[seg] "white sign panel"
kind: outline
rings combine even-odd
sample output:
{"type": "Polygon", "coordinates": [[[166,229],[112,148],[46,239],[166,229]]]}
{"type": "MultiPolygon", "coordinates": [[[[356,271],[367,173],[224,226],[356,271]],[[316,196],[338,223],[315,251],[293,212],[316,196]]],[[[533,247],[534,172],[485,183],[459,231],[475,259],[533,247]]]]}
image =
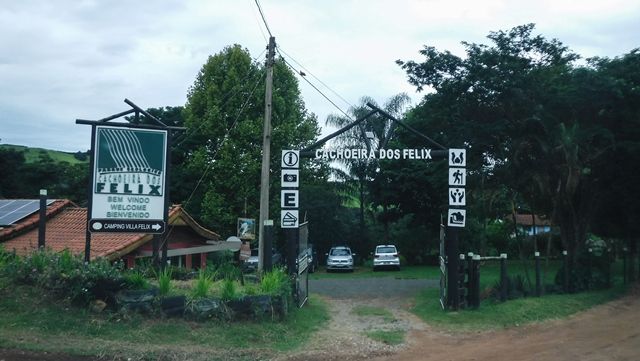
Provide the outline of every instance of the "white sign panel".
{"type": "Polygon", "coordinates": [[[448,226],[453,227],[465,227],[466,217],[466,210],[462,209],[449,209],[448,211],[447,224],[448,226]]]}
{"type": "Polygon", "coordinates": [[[136,129],[104,126],[96,126],[96,134],[94,147],[95,157],[93,173],[91,219],[98,222],[91,222],[91,231],[102,232],[149,231],[151,233],[159,233],[164,229],[165,207],[167,130],[136,129]]]}
{"type": "Polygon", "coordinates": [[[298,190],[281,190],[281,208],[298,208],[299,202],[299,194],[298,190]]]}
{"type": "Polygon", "coordinates": [[[466,167],[466,150],[464,149],[449,149],[449,156],[448,163],[449,161],[449,166],[454,167],[466,167]]]}
{"type": "Polygon", "coordinates": [[[299,168],[299,151],[297,150],[282,150],[281,164],[281,168],[292,168],[296,169],[299,168]]]}
{"type": "Polygon", "coordinates": [[[299,186],[299,170],[297,169],[282,169],[281,182],[281,187],[286,188],[298,188],[299,186]]]}
{"type": "Polygon", "coordinates": [[[466,204],[466,197],[465,188],[449,188],[449,205],[452,206],[465,206],[466,204]]]}
{"type": "Polygon", "coordinates": [[[466,185],[466,168],[449,168],[449,185],[452,186],[457,186],[461,187],[466,185]]]}
{"type": "Polygon", "coordinates": [[[281,213],[281,228],[298,228],[299,225],[298,210],[282,210],[281,213]]]}

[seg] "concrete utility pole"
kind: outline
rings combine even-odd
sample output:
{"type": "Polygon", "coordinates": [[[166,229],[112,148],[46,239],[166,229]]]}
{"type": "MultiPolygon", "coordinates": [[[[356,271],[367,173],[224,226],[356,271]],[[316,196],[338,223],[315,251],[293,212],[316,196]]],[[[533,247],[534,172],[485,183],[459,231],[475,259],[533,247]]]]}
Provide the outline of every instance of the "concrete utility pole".
{"type": "Polygon", "coordinates": [[[264,264],[265,251],[272,252],[264,249],[264,224],[265,220],[269,219],[269,182],[270,160],[271,121],[272,103],[273,69],[275,53],[275,37],[271,36],[269,40],[267,51],[266,67],[267,71],[266,78],[265,101],[265,111],[263,133],[263,151],[261,175],[260,202],[260,206],[259,221],[258,225],[259,229],[259,257],[258,270],[262,272],[264,264]]]}

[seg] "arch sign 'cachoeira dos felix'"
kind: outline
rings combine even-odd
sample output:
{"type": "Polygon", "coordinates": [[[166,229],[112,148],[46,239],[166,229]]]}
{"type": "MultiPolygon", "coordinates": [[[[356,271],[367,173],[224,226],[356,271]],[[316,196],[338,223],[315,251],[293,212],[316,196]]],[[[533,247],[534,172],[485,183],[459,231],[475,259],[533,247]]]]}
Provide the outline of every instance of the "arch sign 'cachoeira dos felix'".
{"type": "Polygon", "coordinates": [[[296,293],[299,297],[299,304],[302,305],[308,294],[306,289],[301,293],[302,288],[298,289],[298,285],[305,284],[307,275],[305,270],[307,254],[301,249],[298,241],[301,237],[298,228],[301,224],[299,210],[300,158],[307,158],[323,161],[348,160],[404,160],[431,161],[437,159],[448,160],[448,209],[446,215],[446,232],[443,232],[441,252],[441,301],[443,308],[458,309],[460,302],[458,266],[458,230],[466,225],[466,169],[467,157],[465,149],[447,148],[409,126],[368,102],[369,107],[373,109],[370,113],[302,150],[282,150],[281,161],[282,172],[281,185],[281,204],[280,225],[286,235],[289,258],[287,261],[290,274],[296,278],[296,293]],[[366,119],[376,112],[391,120],[438,148],[391,149],[386,147],[388,139],[379,142],[378,149],[375,149],[366,141],[367,148],[339,148],[335,149],[321,148],[327,141],[362,123],[366,119]]]}

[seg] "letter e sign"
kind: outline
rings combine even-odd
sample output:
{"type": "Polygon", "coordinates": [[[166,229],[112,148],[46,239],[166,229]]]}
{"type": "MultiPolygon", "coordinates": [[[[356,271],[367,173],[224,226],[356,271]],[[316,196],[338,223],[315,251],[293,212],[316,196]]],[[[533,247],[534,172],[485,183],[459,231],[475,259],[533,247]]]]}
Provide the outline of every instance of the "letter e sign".
{"type": "Polygon", "coordinates": [[[281,208],[298,208],[299,203],[299,199],[298,197],[299,195],[298,190],[281,190],[281,208]]]}

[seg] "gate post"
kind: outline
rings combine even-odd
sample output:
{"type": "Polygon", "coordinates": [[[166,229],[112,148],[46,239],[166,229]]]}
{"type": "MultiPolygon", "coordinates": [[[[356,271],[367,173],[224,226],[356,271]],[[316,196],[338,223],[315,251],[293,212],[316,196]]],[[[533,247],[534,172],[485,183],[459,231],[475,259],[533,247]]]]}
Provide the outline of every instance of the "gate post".
{"type": "Polygon", "coordinates": [[[507,272],[506,264],[507,258],[507,254],[503,252],[500,256],[500,267],[501,287],[500,298],[501,302],[505,302],[507,300],[508,292],[508,284],[509,282],[507,272]]]}
{"type": "Polygon", "coordinates": [[[534,257],[535,255],[535,261],[536,281],[536,288],[535,292],[537,297],[540,297],[542,293],[541,286],[541,273],[540,258],[540,254],[539,252],[535,252],[534,257]]]}
{"type": "Polygon", "coordinates": [[[459,301],[460,297],[459,292],[459,275],[458,271],[459,267],[459,263],[458,242],[459,232],[457,228],[448,226],[447,228],[448,232],[447,242],[445,244],[448,265],[447,290],[448,293],[447,298],[448,308],[451,310],[459,310],[459,301]]]}

